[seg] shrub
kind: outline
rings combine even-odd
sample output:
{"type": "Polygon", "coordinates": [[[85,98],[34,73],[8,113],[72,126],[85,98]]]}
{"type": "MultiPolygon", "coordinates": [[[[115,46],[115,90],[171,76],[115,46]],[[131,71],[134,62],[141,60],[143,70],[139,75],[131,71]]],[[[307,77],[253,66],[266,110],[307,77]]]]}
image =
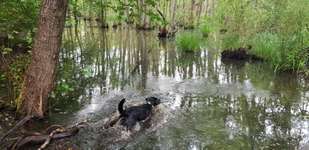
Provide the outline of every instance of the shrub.
{"type": "Polygon", "coordinates": [[[201,38],[200,37],[198,34],[190,32],[186,32],[179,34],[176,38],[176,44],[178,49],[185,52],[193,52],[200,49],[201,38]]]}

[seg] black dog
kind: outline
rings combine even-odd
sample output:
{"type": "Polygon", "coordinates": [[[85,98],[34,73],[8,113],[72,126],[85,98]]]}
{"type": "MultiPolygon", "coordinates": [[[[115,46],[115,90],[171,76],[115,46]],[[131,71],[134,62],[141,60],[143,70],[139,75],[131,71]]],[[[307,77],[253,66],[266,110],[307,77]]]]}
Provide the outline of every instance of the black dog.
{"type": "Polygon", "coordinates": [[[124,110],[123,108],[124,102],[125,104],[125,99],[122,99],[118,105],[118,110],[120,114],[121,124],[122,125],[126,127],[128,128],[126,129],[131,129],[135,126],[138,121],[142,121],[146,119],[149,117],[152,111],[152,108],[157,105],[160,104],[160,99],[159,99],[155,97],[149,97],[145,99],[147,103],[142,105],[137,106],[133,106],[128,108],[124,110]]]}

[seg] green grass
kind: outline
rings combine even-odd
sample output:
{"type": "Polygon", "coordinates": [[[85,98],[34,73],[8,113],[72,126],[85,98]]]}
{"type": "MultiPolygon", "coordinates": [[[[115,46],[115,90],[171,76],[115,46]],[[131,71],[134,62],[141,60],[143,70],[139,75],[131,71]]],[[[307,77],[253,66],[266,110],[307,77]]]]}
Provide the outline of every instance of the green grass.
{"type": "Polygon", "coordinates": [[[209,24],[206,22],[205,22],[201,24],[199,28],[201,33],[202,33],[203,37],[206,37],[204,38],[208,37],[210,32],[211,32],[211,28],[209,24]]]}
{"type": "Polygon", "coordinates": [[[191,32],[185,32],[176,36],[176,43],[178,50],[185,52],[192,52],[200,50],[201,39],[199,35],[197,33],[191,32]]]}
{"type": "Polygon", "coordinates": [[[239,36],[240,35],[234,34],[227,34],[223,36],[222,35],[221,40],[222,40],[221,47],[223,50],[232,49],[230,50],[234,49],[237,49],[241,47],[243,46],[241,45],[243,45],[239,36]]]}
{"type": "Polygon", "coordinates": [[[242,47],[247,48],[245,47],[253,46],[248,52],[263,59],[273,67],[275,71],[288,71],[286,70],[301,71],[308,70],[309,51],[307,50],[309,46],[309,32],[308,27],[309,21],[309,13],[308,0],[288,0],[284,1],[280,0],[265,0],[258,3],[249,3],[245,0],[235,0],[231,1],[227,0],[219,0],[216,8],[211,19],[206,18],[205,21],[211,25],[210,28],[214,29],[218,28],[219,30],[213,30],[219,33],[218,36],[214,36],[221,41],[221,48],[224,50],[228,49],[232,50],[242,47]],[[220,29],[227,29],[227,33],[219,34],[220,29]]]}
{"type": "Polygon", "coordinates": [[[253,47],[250,51],[250,53],[264,59],[269,62],[274,66],[275,70],[275,71],[280,70],[300,70],[305,68],[305,66],[306,60],[308,56],[307,52],[303,50],[303,48],[299,46],[299,44],[298,40],[291,35],[291,37],[287,39],[282,38],[282,37],[277,34],[268,32],[262,32],[264,33],[259,33],[254,36],[249,44],[253,47]]]}
{"type": "Polygon", "coordinates": [[[259,33],[253,38],[250,45],[253,47],[250,53],[266,60],[270,61],[274,64],[279,64],[282,62],[280,50],[281,48],[281,44],[280,39],[277,34],[267,33],[259,33]]]}

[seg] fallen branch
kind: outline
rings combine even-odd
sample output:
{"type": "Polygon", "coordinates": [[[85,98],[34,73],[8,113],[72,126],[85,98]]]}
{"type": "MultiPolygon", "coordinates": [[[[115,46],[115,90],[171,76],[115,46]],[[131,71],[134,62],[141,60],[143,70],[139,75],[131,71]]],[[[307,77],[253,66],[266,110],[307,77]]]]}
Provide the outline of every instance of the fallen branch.
{"type": "Polygon", "coordinates": [[[51,141],[54,140],[70,137],[75,135],[80,131],[78,130],[86,125],[82,125],[86,122],[81,122],[83,123],[79,123],[72,127],[66,128],[63,127],[58,125],[54,125],[48,128],[49,129],[56,127],[56,126],[60,128],[55,129],[48,134],[44,135],[37,135],[27,136],[16,142],[12,148],[12,150],[16,150],[21,149],[25,146],[30,145],[35,145],[42,144],[39,149],[40,150],[46,148],[51,141]]]}
{"type": "Polygon", "coordinates": [[[49,135],[48,135],[30,136],[26,137],[14,144],[14,147],[11,149],[16,150],[20,149],[24,146],[29,145],[35,145],[44,143],[43,144],[40,148],[42,149],[46,147],[50,142],[52,140],[60,139],[69,137],[74,135],[78,133],[79,129],[79,127],[74,127],[72,128],[67,130],[59,133],[53,132],[49,135]]]}

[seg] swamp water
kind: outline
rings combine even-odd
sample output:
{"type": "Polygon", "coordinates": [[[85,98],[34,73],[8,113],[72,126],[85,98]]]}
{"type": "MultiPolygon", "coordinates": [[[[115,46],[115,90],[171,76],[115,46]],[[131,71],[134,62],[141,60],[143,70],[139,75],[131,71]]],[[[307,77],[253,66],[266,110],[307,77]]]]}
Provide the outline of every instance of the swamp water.
{"type": "Polygon", "coordinates": [[[214,48],[204,48],[200,52],[192,54],[188,53],[181,53],[177,51],[173,40],[159,41],[156,36],[156,32],[144,31],[137,31],[130,29],[105,30],[85,26],[77,29],[71,28],[66,29],[63,38],[63,47],[60,57],[59,71],[57,79],[57,88],[50,98],[56,102],[50,118],[51,122],[66,124],[71,124],[87,120],[90,125],[69,140],[82,149],[160,149],[164,150],[175,149],[197,150],[201,149],[218,150],[276,149],[280,150],[289,149],[299,149],[309,142],[309,83],[296,75],[286,73],[282,74],[275,74],[267,64],[255,63],[221,61],[218,49],[214,48]],[[116,111],[117,105],[121,98],[126,98],[129,103],[142,102],[146,96],[155,96],[160,98],[163,102],[159,108],[161,115],[158,120],[153,120],[154,127],[140,131],[124,142],[116,138],[111,134],[104,131],[102,122],[116,111]]]}

